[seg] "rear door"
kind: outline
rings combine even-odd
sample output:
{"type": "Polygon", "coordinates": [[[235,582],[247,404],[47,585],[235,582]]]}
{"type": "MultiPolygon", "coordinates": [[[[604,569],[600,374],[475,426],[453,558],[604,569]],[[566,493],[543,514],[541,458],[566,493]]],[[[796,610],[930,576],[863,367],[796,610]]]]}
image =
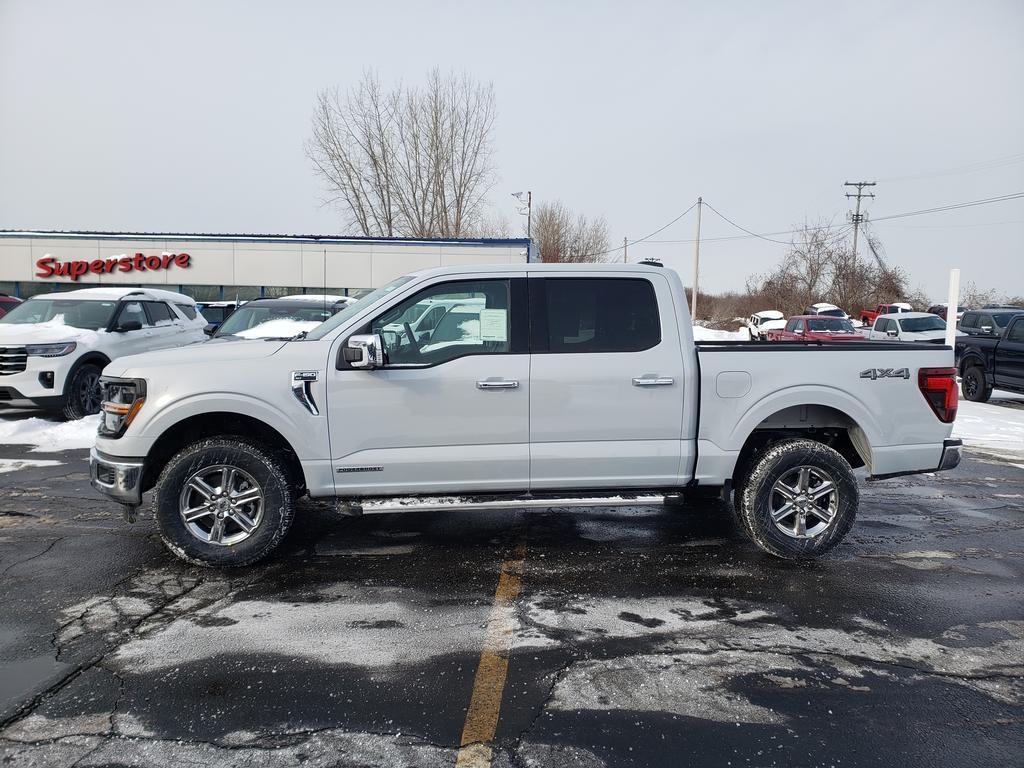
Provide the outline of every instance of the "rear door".
{"type": "Polygon", "coordinates": [[[995,371],[994,378],[996,386],[1004,386],[1019,389],[1024,389],[1024,316],[1013,319],[1005,336],[996,346],[995,355],[995,371]]]}
{"type": "Polygon", "coordinates": [[[530,489],[676,486],[680,477],[683,394],[682,355],[674,305],[668,281],[660,275],[574,277],[547,272],[544,277],[530,277],[531,359],[530,392],[530,489]]]}
{"type": "Polygon", "coordinates": [[[183,335],[184,329],[184,324],[165,302],[155,301],[144,301],[144,305],[146,313],[153,328],[150,337],[151,349],[159,349],[171,347],[184,343],[183,335]]]}

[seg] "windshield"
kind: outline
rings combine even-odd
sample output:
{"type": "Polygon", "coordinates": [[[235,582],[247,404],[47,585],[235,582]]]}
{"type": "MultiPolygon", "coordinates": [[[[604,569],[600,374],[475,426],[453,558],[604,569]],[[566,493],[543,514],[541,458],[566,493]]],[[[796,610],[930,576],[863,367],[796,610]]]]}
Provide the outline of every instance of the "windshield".
{"type": "Polygon", "coordinates": [[[827,310],[821,310],[818,314],[822,316],[845,318],[846,314],[843,310],[839,309],[831,309],[827,310]]]}
{"type": "Polygon", "coordinates": [[[235,335],[247,337],[291,337],[304,330],[310,330],[331,316],[331,310],[315,306],[295,308],[268,306],[243,306],[230,315],[217,330],[216,337],[235,335]]]}
{"type": "Polygon", "coordinates": [[[1022,313],[1018,311],[1013,312],[994,313],[993,317],[998,327],[1002,328],[1007,326],[1011,318],[1022,313]]]}
{"type": "Polygon", "coordinates": [[[90,330],[99,330],[107,327],[118,303],[114,301],[106,301],[63,299],[38,299],[34,298],[17,305],[0,318],[0,323],[11,324],[48,323],[90,330]]]}
{"type": "Polygon", "coordinates": [[[942,319],[936,316],[930,317],[922,317],[903,319],[898,322],[904,332],[915,333],[928,331],[945,330],[946,324],[942,319]]]}
{"type": "Polygon", "coordinates": [[[381,298],[413,279],[409,274],[398,278],[366,295],[347,306],[328,320],[309,332],[306,338],[313,340],[322,338],[329,332],[338,327],[381,298]]]}
{"type": "Polygon", "coordinates": [[[199,311],[209,323],[217,324],[223,322],[226,316],[233,312],[233,307],[223,306],[215,307],[198,305],[199,311]]]}
{"type": "Polygon", "coordinates": [[[812,318],[807,320],[808,326],[811,331],[833,333],[854,333],[856,332],[850,320],[844,318],[822,317],[812,318]]]}

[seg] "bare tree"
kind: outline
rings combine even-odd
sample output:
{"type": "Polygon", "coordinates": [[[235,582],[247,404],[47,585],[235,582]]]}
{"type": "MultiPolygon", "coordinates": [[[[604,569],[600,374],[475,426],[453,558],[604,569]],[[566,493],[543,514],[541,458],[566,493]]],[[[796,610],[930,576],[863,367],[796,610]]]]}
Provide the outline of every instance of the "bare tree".
{"type": "Polygon", "coordinates": [[[610,256],[608,228],[604,218],[589,219],[583,215],[574,215],[565,204],[559,201],[536,204],[533,209],[532,238],[539,252],[541,261],[568,263],[608,261],[610,256]]]}
{"type": "Polygon", "coordinates": [[[331,202],[339,203],[349,224],[368,236],[459,237],[480,226],[486,211],[485,197],[495,180],[492,145],[496,110],[493,88],[454,74],[443,75],[435,68],[422,89],[397,86],[387,91],[373,72],[366,72],[357,87],[343,93],[337,89],[321,91],[314,107],[312,136],[305,144],[306,153],[328,189],[331,202]]]}
{"type": "Polygon", "coordinates": [[[748,281],[748,293],[757,296],[768,305],[762,308],[776,308],[788,313],[797,313],[810,304],[826,301],[854,313],[882,302],[902,300],[908,292],[907,277],[900,269],[888,266],[882,258],[880,244],[876,241],[872,248],[873,258],[856,257],[844,238],[833,232],[829,222],[820,222],[814,225],[804,225],[795,236],[789,252],[781,264],[767,274],[756,276],[748,281]]]}

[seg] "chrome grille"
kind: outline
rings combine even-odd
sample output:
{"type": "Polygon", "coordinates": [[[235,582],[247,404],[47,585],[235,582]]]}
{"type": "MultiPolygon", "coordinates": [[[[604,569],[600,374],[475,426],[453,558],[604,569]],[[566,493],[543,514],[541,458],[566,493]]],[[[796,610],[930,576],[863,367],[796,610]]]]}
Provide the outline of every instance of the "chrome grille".
{"type": "Polygon", "coordinates": [[[0,347],[0,375],[9,375],[21,372],[26,370],[27,356],[25,347],[0,347]]]}

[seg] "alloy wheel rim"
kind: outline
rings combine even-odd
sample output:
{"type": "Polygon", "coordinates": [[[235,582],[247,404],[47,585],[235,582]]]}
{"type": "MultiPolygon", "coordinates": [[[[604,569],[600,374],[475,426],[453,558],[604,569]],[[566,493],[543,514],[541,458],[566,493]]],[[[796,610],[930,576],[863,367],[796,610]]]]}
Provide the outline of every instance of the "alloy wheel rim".
{"type": "Polygon", "coordinates": [[[99,374],[91,373],[83,377],[80,387],[80,401],[84,410],[88,414],[98,412],[101,404],[101,393],[99,383],[99,374]]]}
{"type": "Polygon", "coordinates": [[[186,528],[191,535],[204,543],[220,546],[229,546],[240,543],[253,535],[262,521],[264,510],[264,495],[259,485],[251,475],[238,467],[223,464],[201,468],[186,479],[179,498],[179,514],[186,528]]]}
{"type": "Polygon", "coordinates": [[[972,369],[965,379],[966,394],[970,397],[975,395],[978,389],[978,383],[977,376],[972,369]]]}
{"type": "Polygon", "coordinates": [[[803,465],[786,471],[774,484],[770,495],[769,510],[772,521],[778,530],[790,537],[798,539],[812,539],[824,533],[831,525],[837,515],[840,498],[837,484],[833,476],[821,468],[813,465],[803,465]]]}

